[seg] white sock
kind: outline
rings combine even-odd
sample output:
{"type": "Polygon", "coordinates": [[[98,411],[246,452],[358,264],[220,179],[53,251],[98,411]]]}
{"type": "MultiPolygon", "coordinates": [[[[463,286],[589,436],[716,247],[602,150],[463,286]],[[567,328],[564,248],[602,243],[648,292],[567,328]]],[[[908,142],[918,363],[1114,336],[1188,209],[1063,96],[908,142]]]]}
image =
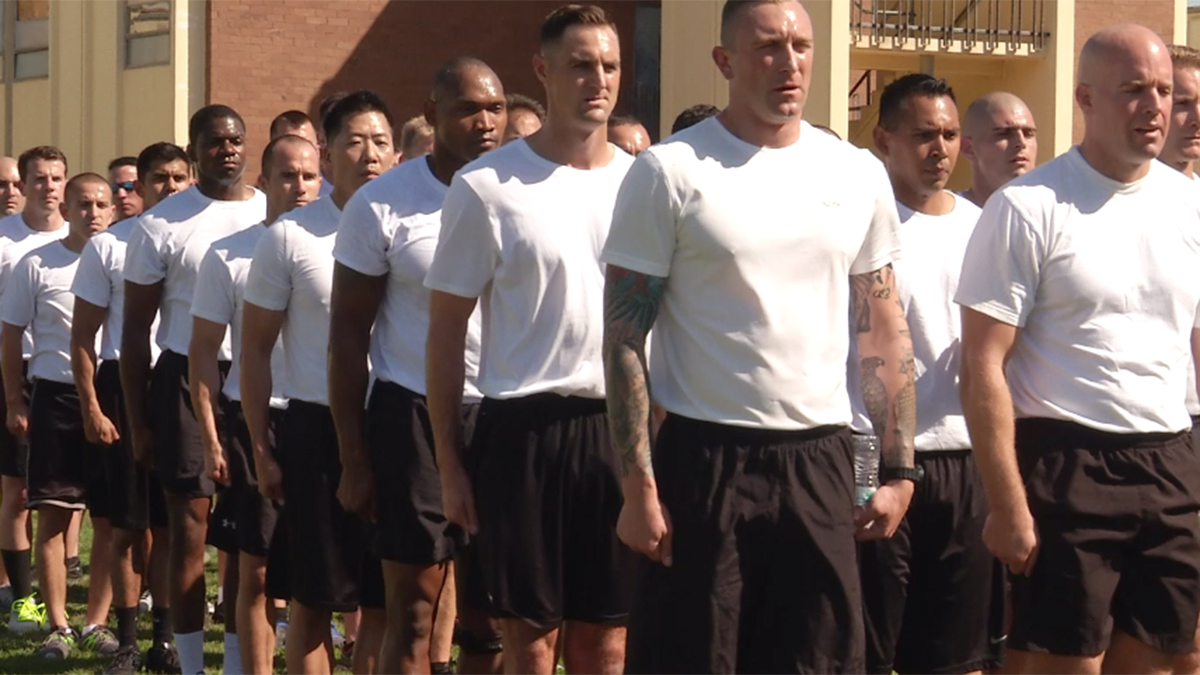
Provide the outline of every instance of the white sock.
{"type": "Polygon", "coordinates": [[[223,672],[227,675],[243,675],[244,671],[242,665],[238,639],[236,633],[225,632],[224,635],[224,653],[223,672]]]}
{"type": "Polygon", "coordinates": [[[224,599],[224,590],[223,586],[219,586],[218,588],[216,604],[221,604],[224,599]]]}
{"type": "Polygon", "coordinates": [[[195,675],[203,673],[203,646],[204,639],[203,630],[189,633],[174,633],[175,645],[180,661],[182,674],[195,675]]]}

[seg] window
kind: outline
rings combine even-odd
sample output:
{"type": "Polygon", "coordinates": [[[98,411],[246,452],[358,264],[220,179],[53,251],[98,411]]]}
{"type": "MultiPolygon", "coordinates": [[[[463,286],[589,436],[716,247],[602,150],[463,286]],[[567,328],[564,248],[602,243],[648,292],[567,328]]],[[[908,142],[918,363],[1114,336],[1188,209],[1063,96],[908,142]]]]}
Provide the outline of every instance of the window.
{"type": "Polygon", "coordinates": [[[128,0],[125,4],[125,68],[133,68],[171,63],[171,0],[128,0]]]}
{"type": "Polygon", "coordinates": [[[17,0],[16,5],[15,37],[13,46],[14,76],[16,80],[44,78],[49,76],[49,36],[50,4],[49,0],[17,0]]]}

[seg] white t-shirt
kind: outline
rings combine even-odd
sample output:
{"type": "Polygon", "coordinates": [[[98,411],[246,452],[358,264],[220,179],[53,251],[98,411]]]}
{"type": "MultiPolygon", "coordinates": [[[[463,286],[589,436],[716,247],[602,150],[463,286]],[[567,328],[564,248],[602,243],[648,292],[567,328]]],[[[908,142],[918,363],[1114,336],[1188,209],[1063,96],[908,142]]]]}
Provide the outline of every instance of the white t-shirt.
{"type": "Polygon", "coordinates": [[[988,201],[966,252],[956,302],[1021,329],[1006,370],[1017,416],[1067,420],[1106,432],[1127,433],[1176,432],[1192,426],[1185,403],[1191,332],[1196,323],[1200,286],[1194,279],[1200,267],[1200,196],[1186,177],[1159,162],[1152,162],[1147,176],[1132,184],[1118,183],[1096,172],[1076,148],[1010,183],[988,201]]]}
{"type": "MultiPolygon", "coordinates": [[[[91,237],[82,252],[71,290],[76,297],[94,305],[108,310],[104,320],[99,358],[105,360],[119,359],[120,345],[123,327],[124,281],[123,269],[127,244],[137,219],[129,218],[112,225],[106,230],[91,237]]],[[[157,343],[151,342],[152,362],[156,361],[159,351],[157,343]]],[[[157,329],[158,319],[156,314],[151,332],[157,329]]]]}
{"type": "MultiPolygon", "coordinates": [[[[897,202],[904,257],[894,263],[897,288],[911,334],[914,356],[917,421],[915,443],[916,451],[958,450],[971,448],[971,444],[959,394],[959,373],[961,362],[961,319],[959,307],[954,301],[966,246],[982,210],[965,198],[956,195],[953,211],[937,216],[918,213],[897,202]]],[[[862,396],[861,371],[855,336],[852,331],[848,382],[854,415],[853,429],[862,433],[874,433],[862,396]]]]}
{"type": "MultiPolygon", "coordinates": [[[[240,369],[244,298],[247,278],[255,247],[267,228],[260,223],[213,243],[200,265],[191,310],[192,316],[230,327],[226,333],[231,342],[232,362],[222,390],[226,397],[233,401],[240,401],[240,369]]],[[[271,356],[271,365],[273,385],[270,406],[280,408],[287,407],[283,395],[283,357],[281,344],[278,340],[271,356]]]]}
{"type": "Polygon", "coordinates": [[[28,374],[30,380],[41,379],[70,384],[74,383],[70,358],[70,342],[74,297],[70,290],[74,278],[80,255],[67,249],[60,241],[54,241],[32,251],[22,258],[10,275],[10,280],[0,303],[0,320],[11,325],[28,327],[33,339],[33,348],[28,374]]]}
{"type": "Polygon", "coordinates": [[[598,258],[609,231],[617,190],[634,159],[613,145],[613,158],[605,168],[582,170],[551,162],[537,154],[521,139],[484,155],[461,170],[452,181],[443,207],[441,236],[425,283],[426,287],[464,297],[481,299],[483,329],[478,388],[484,396],[500,399],[520,397],[546,392],[590,398],[605,397],[602,355],[604,266],[598,258]]]}
{"type": "MultiPolygon", "coordinates": [[[[56,230],[44,232],[31,229],[26,223],[21,212],[0,219],[0,295],[3,294],[13,270],[17,264],[27,253],[51,242],[59,240],[67,236],[69,229],[65,222],[56,230]]],[[[33,345],[31,334],[27,330],[23,340],[23,357],[26,361],[32,356],[33,345]]]]}
{"type": "Polygon", "coordinates": [[[334,243],[341,212],[330,198],[323,198],[280,217],[266,231],[256,244],[245,290],[245,301],[269,310],[286,312],[282,330],[285,371],[283,395],[289,399],[328,406],[327,379],[327,364],[334,243]]]}
{"type": "Polygon", "coordinates": [[[602,259],[607,263],[668,280],[652,336],[654,358],[649,361],[653,399],[667,410],[694,419],[745,427],[790,430],[849,424],[852,416],[846,386],[850,276],[880,269],[899,257],[898,219],[890,184],[882,165],[871,155],[803,123],[800,140],[787,148],[769,149],[751,145],[730,134],[716,118],[710,118],[641,153],[623,184],[602,259]]]}
{"type": "MultiPolygon", "coordinates": [[[[392,382],[420,394],[426,394],[426,374],[425,347],[429,324],[430,291],[423,284],[434,255],[441,226],[441,212],[447,189],[432,173],[425,158],[403,163],[360,188],[345,206],[336,238],[334,257],[341,264],[364,275],[388,277],[386,291],[372,331],[370,357],[374,373],[381,380],[392,382]]],[[[477,387],[480,340],[480,312],[478,307],[471,317],[466,338],[464,402],[478,402],[481,397],[477,387]]]]}
{"type": "MultiPolygon", "coordinates": [[[[192,320],[190,309],[200,263],[213,242],[265,220],[266,200],[264,194],[255,189],[252,198],[244,201],[213,200],[202,194],[195,185],[164,200],[141,216],[130,237],[126,257],[125,280],[144,285],[164,282],[160,311],[162,322],[156,335],[160,348],[187,356],[190,343],[192,320]]],[[[221,349],[221,360],[231,359],[228,335],[221,349]]]]}
{"type": "MultiPolygon", "coordinates": [[[[1185,401],[1190,416],[1195,417],[1200,416],[1200,395],[1197,391],[1196,374],[1193,360],[1189,357],[1188,380],[1185,401]]],[[[1192,175],[1193,188],[1200,192],[1200,175],[1192,175]]]]}

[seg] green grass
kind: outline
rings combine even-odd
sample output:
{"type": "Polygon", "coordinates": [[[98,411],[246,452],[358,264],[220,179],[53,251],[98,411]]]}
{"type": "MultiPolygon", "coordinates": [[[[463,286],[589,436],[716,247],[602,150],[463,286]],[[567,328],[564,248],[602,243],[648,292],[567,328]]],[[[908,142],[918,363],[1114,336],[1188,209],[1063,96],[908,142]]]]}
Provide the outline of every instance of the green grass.
{"type": "MultiPolygon", "coordinates": [[[[68,659],[61,661],[39,659],[35,654],[46,633],[32,633],[25,635],[15,635],[0,627],[0,673],[61,674],[92,674],[102,672],[107,666],[110,657],[102,657],[77,647],[68,659]]],[[[88,572],[92,535],[90,520],[85,517],[80,538],[80,553],[84,566],[84,575],[81,580],[69,582],[67,611],[73,628],[79,632],[86,615],[88,572]]],[[[223,626],[210,623],[205,628],[205,672],[211,674],[221,673],[223,664],[223,626]]],[[[210,561],[206,566],[206,583],[210,600],[214,600],[217,589],[217,555],[210,547],[210,561]]],[[[139,645],[143,652],[150,647],[151,633],[150,614],[139,614],[138,632],[139,645]]],[[[276,672],[285,672],[281,651],[276,658],[276,672]]],[[[115,631],[115,618],[110,614],[108,626],[115,631]]]]}

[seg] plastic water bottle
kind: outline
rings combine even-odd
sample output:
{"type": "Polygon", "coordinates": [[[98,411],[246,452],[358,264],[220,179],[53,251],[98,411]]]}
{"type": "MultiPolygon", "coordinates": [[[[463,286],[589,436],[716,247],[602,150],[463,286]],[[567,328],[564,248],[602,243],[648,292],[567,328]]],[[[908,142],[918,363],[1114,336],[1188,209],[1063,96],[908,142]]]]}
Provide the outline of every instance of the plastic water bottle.
{"type": "Polygon", "coordinates": [[[855,480],[855,504],[860,507],[866,504],[879,486],[880,443],[877,436],[853,434],[853,456],[855,480]]]}

